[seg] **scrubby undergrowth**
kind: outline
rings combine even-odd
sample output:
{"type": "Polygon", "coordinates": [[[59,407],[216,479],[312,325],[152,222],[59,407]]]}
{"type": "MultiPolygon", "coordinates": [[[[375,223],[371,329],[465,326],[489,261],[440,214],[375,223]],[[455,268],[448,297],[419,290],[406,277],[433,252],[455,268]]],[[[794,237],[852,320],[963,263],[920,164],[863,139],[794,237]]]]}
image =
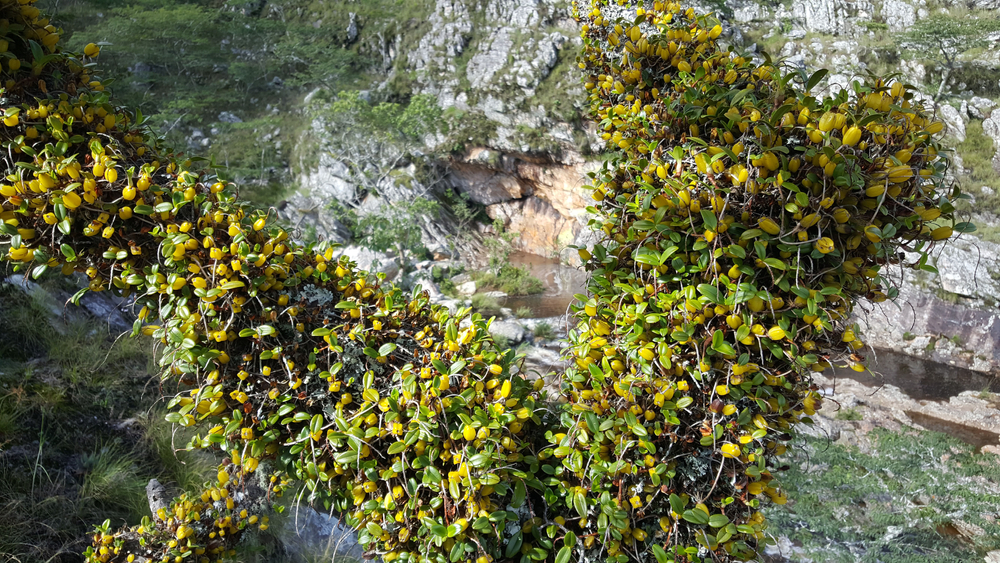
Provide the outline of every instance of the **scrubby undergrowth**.
{"type": "Polygon", "coordinates": [[[171,426],[164,422],[151,346],[148,341],[113,338],[100,320],[78,311],[68,310],[66,320],[53,314],[64,304],[52,297],[73,286],[56,279],[45,279],[38,289],[26,291],[8,284],[0,285],[0,402],[0,551],[5,561],[78,561],[95,523],[109,520],[118,526],[150,514],[144,489],[149,479],[155,477],[175,490],[200,485],[215,463],[200,456],[174,452],[171,426]]]}
{"type": "Polygon", "coordinates": [[[793,560],[806,556],[815,561],[845,562],[891,562],[982,561],[982,553],[1000,548],[1000,467],[992,454],[977,454],[974,447],[946,435],[903,427],[898,433],[879,428],[868,434],[866,449],[807,436],[788,460],[790,467],[783,478],[792,501],[786,509],[771,508],[765,511],[774,531],[802,547],[783,554],[793,560]]]}
{"type": "Polygon", "coordinates": [[[512,375],[515,353],[496,346],[481,315],[432,307],[425,294],[407,294],[334,255],[329,244],[299,244],[266,212],[246,205],[222,168],[170,153],[145,126],[139,113],[117,105],[96,75],[100,46],[88,43],[82,54],[60,51],[58,33],[29,1],[3,0],[5,184],[0,185],[2,230],[11,247],[6,258],[31,274],[85,272],[92,292],[110,291],[135,300],[136,330],[159,340],[169,422],[196,431],[188,446],[225,455],[213,478],[131,528],[100,527],[86,556],[89,561],[218,560],[233,556],[242,538],[268,529],[269,500],[299,483],[308,502],[342,513],[370,554],[387,561],[604,560],[676,562],[753,559],[767,532],[761,505],[787,501],[776,472],[793,432],[819,405],[808,371],[839,362],[864,370],[857,329],[845,323],[856,299],[893,296],[893,281],[879,273],[904,248],[924,255],[932,243],[973,227],[952,220],[957,190],[946,189],[934,123],[899,81],[877,80],[835,98],[816,99],[809,91],[820,77],[790,74],[767,61],[759,64],[719,45],[720,24],[676,3],[640,2],[621,8],[597,0],[580,14],[585,47],[580,58],[592,111],[614,153],[594,179],[594,225],[605,238],[580,254],[592,276],[569,340],[576,366],[563,375],[560,403],[551,402],[541,385],[512,375]]]}

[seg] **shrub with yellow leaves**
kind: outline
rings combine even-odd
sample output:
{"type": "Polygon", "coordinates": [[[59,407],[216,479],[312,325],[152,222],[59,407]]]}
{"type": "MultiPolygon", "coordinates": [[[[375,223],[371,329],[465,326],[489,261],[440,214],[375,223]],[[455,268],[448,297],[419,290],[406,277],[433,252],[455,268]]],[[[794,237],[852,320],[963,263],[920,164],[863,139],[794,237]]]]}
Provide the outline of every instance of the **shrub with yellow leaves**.
{"type": "Polygon", "coordinates": [[[0,188],[0,231],[11,246],[5,258],[36,277],[50,269],[85,273],[91,281],[85,291],[110,291],[133,300],[139,316],[134,329],[162,342],[164,377],[177,382],[181,390],[168,402],[170,422],[201,429],[189,446],[223,451],[227,464],[198,500],[182,496],[165,514],[139,526],[117,532],[101,530],[86,558],[91,561],[174,560],[219,560],[234,545],[247,525],[263,523],[263,507],[244,513],[236,501],[261,467],[273,473],[271,492],[280,493],[289,478],[304,484],[310,501],[343,514],[368,550],[385,561],[503,556],[505,527],[531,518],[505,509],[525,504],[527,490],[541,487],[531,468],[537,461],[527,437],[540,421],[537,384],[510,375],[514,351],[498,350],[488,336],[488,321],[466,309],[455,313],[430,305],[426,294],[406,293],[334,256],[332,246],[295,244],[269,213],[243,208],[222,171],[177,158],[155,142],[140,113],[117,107],[94,74],[100,47],[89,44],[82,54],[60,51],[57,31],[28,0],[1,0],[0,27],[3,43],[4,157],[5,177],[0,188]]]}
{"type": "Polygon", "coordinates": [[[923,267],[932,243],[973,227],[965,222],[952,226],[957,189],[943,189],[947,163],[934,136],[940,130],[899,80],[877,80],[823,99],[810,94],[826,71],[809,76],[789,71],[765,57],[761,64],[720,45],[721,24],[675,2],[575,2],[584,45],[579,58],[592,115],[613,154],[593,176],[594,224],[605,239],[580,253],[590,273],[589,298],[576,312],[579,324],[569,338],[576,365],[564,376],[564,430],[550,439],[564,469],[549,509],[567,515],[566,532],[587,539],[582,546],[615,561],[698,561],[747,560],[755,556],[767,528],[759,510],[763,502],[785,503],[776,467],[795,426],[807,420],[821,403],[808,375],[837,363],[864,370],[863,344],[847,320],[857,299],[881,300],[896,295],[884,267],[899,262],[899,250],[916,251],[923,267]]]}
{"type": "Polygon", "coordinates": [[[946,161],[934,136],[939,130],[901,82],[881,79],[828,99],[810,95],[823,73],[808,77],[719,48],[719,23],[672,2],[593,2],[580,16],[584,46],[580,59],[592,113],[613,153],[593,179],[594,225],[606,238],[580,254],[591,273],[588,300],[577,307],[578,326],[568,339],[575,366],[564,374],[561,404],[546,404],[541,384],[511,375],[515,352],[496,348],[480,315],[431,306],[426,294],[406,293],[357,268],[327,244],[299,245],[267,213],[242,206],[224,172],[175,157],[146,128],[142,114],[117,106],[94,72],[101,48],[90,43],[82,54],[60,51],[59,33],[29,0],[0,0],[0,45],[5,179],[0,184],[0,232],[11,247],[4,258],[37,277],[50,268],[89,276],[87,291],[109,291],[133,299],[139,315],[134,330],[162,341],[164,377],[178,385],[167,420],[199,429],[189,446],[216,450],[225,456],[216,479],[137,526],[113,532],[107,522],[98,528],[87,561],[215,561],[230,555],[245,530],[267,527],[267,498],[301,482],[311,502],[342,513],[370,554],[389,562],[528,561],[718,561],[751,559],[766,533],[761,502],[786,502],[775,467],[794,429],[820,406],[808,373],[839,362],[863,370],[862,342],[847,319],[856,300],[892,297],[895,291],[883,270],[905,249],[916,253],[923,268],[930,245],[972,225],[954,222],[955,189],[944,190],[946,161]]]}

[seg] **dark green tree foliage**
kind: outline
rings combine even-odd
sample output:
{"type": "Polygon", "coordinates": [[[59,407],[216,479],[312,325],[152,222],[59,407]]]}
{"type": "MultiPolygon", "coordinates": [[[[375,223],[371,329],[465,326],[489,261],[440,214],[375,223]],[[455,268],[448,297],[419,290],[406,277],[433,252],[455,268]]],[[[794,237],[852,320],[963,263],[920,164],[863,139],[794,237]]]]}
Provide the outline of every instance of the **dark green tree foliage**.
{"type": "Polygon", "coordinates": [[[919,20],[896,39],[901,48],[913,52],[938,66],[942,75],[934,99],[940,98],[951,75],[964,64],[963,54],[969,52],[980,52],[996,43],[991,37],[1000,31],[1000,19],[994,13],[983,11],[955,15],[947,14],[934,14],[919,20]]]}

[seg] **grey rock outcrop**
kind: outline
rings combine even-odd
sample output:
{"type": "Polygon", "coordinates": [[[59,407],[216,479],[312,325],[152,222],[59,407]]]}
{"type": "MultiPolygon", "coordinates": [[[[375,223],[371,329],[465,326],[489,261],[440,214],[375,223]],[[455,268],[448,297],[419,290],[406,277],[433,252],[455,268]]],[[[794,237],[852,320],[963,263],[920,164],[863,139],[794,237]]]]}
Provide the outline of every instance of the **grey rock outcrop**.
{"type": "Polygon", "coordinates": [[[903,0],[882,0],[881,5],[881,18],[888,26],[890,31],[897,32],[904,31],[910,27],[916,22],[917,16],[916,8],[911,4],[903,0]]]}
{"type": "Polygon", "coordinates": [[[805,29],[809,31],[837,35],[846,33],[849,28],[848,15],[852,6],[844,0],[805,0],[793,3],[792,15],[802,21],[805,29]]]}
{"type": "Polygon", "coordinates": [[[903,279],[897,301],[876,304],[862,303],[856,313],[867,343],[875,347],[927,358],[936,361],[984,372],[1000,369],[1000,310],[997,306],[997,299],[1000,294],[1000,245],[968,237],[950,242],[934,251],[932,262],[940,273],[889,270],[890,279],[903,279]]]}
{"type": "Polygon", "coordinates": [[[955,143],[962,143],[966,138],[966,128],[965,123],[959,110],[948,104],[940,104],[937,109],[939,118],[945,123],[946,129],[946,133],[949,137],[953,138],[955,143]]]}
{"type": "Polygon", "coordinates": [[[973,96],[968,102],[968,110],[969,116],[978,119],[984,119],[988,117],[997,104],[991,100],[983,97],[973,96]]]}
{"type": "Polygon", "coordinates": [[[159,510],[168,508],[172,496],[168,494],[167,488],[156,479],[152,479],[146,485],[146,489],[147,500],[150,511],[154,518],[158,518],[157,514],[159,510]]]}
{"type": "Polygon", "coordinates": [[[349,23],[346,30],[348,43],[353,43],[357,39],[358,35],[357,14],[353,12],[349,12],[349,23]]]}
{"type": "Polygon", "coordinates": [[[857,446],[864,449],[869,445],[867,434],[876,427],[899,429],[901,425],[921,427],[928,430],[939,430],[946,425],[955,425],[977,431],[986,439],[992,434],[996,441],[985,446],[1000,444],[1000,411],[995,399],[981,396],[979,391],[964,391],[947,398],[917,399],[911,397],[899,387],[870,375],[860,376],[864,382],[851,378],[824,373],[813,375],[822,395],[831,399],[824,402],[815,419],[817,423],[813,426],[803,425],[802,431],[807,434],[829,438],[842,444],[857,446]],[[861,412],[861,420],[851,421],[836,416],[841,409],[855,409],[861,412]]]}
{"type": "Polygon", "coordinates": [[[351,181],[350,169],[342,161],[336,160],[330,153],[324,152],[320,154],[318,163],[315,169],[300,175],[300,184],[301,188],[324,198],[344,201],[348,201],[354,198],[357,182],[351,181]]]}
{"type": "Polygon", "coordinates": [[[982,124],[983,133],[992,140],[995,151],[996,151],[992,160],[992,166],[997,173],[1000,173],[1000,111],[994,111],[989,118],[985,119],[982,124]]]}
{"type": "MultiPolygon", "coordinates": [[[[41,305],[49,311],[50,319],[39,319],[39,323],[49,321],[53,329],[63,335],[68,328],[67,322],[87,320],[107,335],[118,335],[132,329],[134,318],[127,314],[129,302],[108,292],[87,292],[80,298],[78,307],[69,303],[74,292],[63,289],[47,289],[19,274],[15,274],[4,278],[0,278],[0,284],[16,288],[33,297],[41,305]]],[[[78,273],[75,278],[80,287],[86,286],[86,277],[78,273]]]]}

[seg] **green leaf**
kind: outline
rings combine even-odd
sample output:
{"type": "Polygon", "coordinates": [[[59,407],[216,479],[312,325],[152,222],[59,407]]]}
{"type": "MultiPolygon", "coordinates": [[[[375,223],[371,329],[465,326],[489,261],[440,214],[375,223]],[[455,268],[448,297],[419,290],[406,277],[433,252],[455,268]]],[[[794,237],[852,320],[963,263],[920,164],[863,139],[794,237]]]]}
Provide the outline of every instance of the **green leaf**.
{"type": "Polygon", "coordinates": [[[634,254],[634,260],[639,263],[654,266],[660,266],[660,254],[645,247],[639,247],[634,254]]]}
{"type": "Polygon", "coordinates": [[[757,237],[765,233],[763,230],[754,228],[756,229],[749,229],[743,232],[740,237],[741,240],[749,240],[757,237]]]}
{"type": "Polygon", "coordinates": [[[522,533],[520,530],[512,536],[508,542],[505,552],[505,557],[510,560],[513,556],[519,552],[523,541],[522,537],[522,533]]]}
{"type": "Polygon", "coordinates": [[[701,214],[703,221],[705,225],[708,229],[715,230],[718,224],[717,217],[713,211],[706,209],[702,209],[701,214]]]}
{"type": "Polygon", "coordinates": [[[669,557],[665,550],[661,546],[657,544],[652,544],[651,549],[657,562],[658,563],[670,563],[674,560],[669,557]]]}
{"type": "Polygon", "coordinates": [[[524,482],[521,480],[517,480],[514,486],[514,492],[513,497],[511,501],[511,506],[515,508],[522,506],[526,497],[526,490],[524,482]]]}
{"type": "Polygon", "coordinates": [[[66,258],[70,262],[76,261],[77,258],[74,249],[70,245],[63,243],[65,244],[61,244],[60,249],[62,253],[66,258]]]}
{"type": "Polygon", "coordinates": [[[572,552],[572,548],[568,546],[564,546],[558,552],[555,559],[555,563],[568,563],[570,559],[572,552]]]}
{"type": "Polygon", "coordinates": [[[719,293],[718,289],[714,286],[707,284],[699,284],[697,287],[698,292],[705,296],[712,302],[717,304],[722,303],[719,293]]]}
{"type": "Polygon", "coordinates": [[[676,494],[670,494],[669,500],[672,511],[678,514],[683,514],[683,512],[687,503],[679,496],[676,494]]]}
{"type": "Polygon", "coordinates": [[[687,510],[682,514],[683,519],[697,525],[704,525],[709,523],[709,515],[700,509],[697,508],[692,510],[687,510]]]}
{"type": "Polygon", "coordinates": [[[767,265],[779,270],[785,270],[789,267],[780,260],[776,258],[766,258],[762,261],[767,265]]]}
{"type": "Polygon", "coordinates": [[[573,503],[574,507],[578,514],[581,518],[585,518],[587,515],[587,507],[586,498],[583,492],[576,491],[573,496],[573,503]]]}
{"type": "Polygon", "coordinates": [[[828,69],[821,69],[813,73],[806,82],[805,86],[805,90],[808,91],[812,89],[829,73],[828,69]]]}
{"type": "Polygon", "coordinates": [[[174,206],[172,202],[164,202],[156,205],[153,209],[154,212],[161,213],[168,212],[172,210],[174,206]]]}
{"type": "Polygon", "coordinates": [[[708,522],[710,526],[716,528],[720,528],[726,526],[730,521],[728,517],[723,514],[714,514],[709,518],[708,522]]]}

